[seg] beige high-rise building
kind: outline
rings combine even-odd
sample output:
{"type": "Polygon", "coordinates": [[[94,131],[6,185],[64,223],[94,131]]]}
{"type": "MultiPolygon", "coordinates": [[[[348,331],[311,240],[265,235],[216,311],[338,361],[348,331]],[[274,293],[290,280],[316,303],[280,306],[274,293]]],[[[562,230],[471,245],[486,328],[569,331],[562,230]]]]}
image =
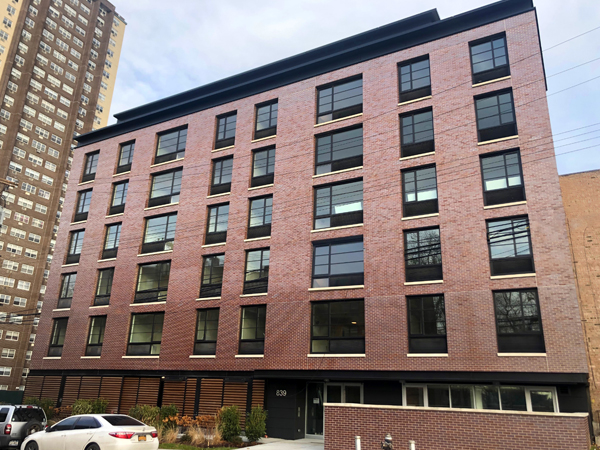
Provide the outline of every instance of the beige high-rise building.
{"type": "MultiPolygon", "coordinates": [[[[3,209],[0,242],[0,390],[23,389],[35,340],[39,313],[42,307],[57,229],[61,220],[61,211],[72,161],[72,150],[78,135],[107,125],[126,22],[115,11],[115,6],[105,0],[0,0],[0,118],[0,177],[15,184],[10,189],[4,185],[0,205],[3,209]]],[[[72,217],[63,217],[63,221],[72,221],[72,217]]]]}

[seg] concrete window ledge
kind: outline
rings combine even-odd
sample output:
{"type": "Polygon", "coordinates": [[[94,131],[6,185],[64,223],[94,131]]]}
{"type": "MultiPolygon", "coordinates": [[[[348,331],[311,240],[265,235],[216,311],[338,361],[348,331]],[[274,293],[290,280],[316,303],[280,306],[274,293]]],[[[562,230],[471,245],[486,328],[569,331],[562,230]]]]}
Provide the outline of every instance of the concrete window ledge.
{"type": "Polygon", "coordinates": [[[311,292],[330,291],[339,290],[360,289],[364,289],[365,285],[354,285],[350,286],[343,286],[331,287],[313,288],[309,288],[308,291],[311,292]]]}
{"type": "Polygon", "coordinates": [[[219,300],[222,298],[219,296],[217,297],[211,297],[201,298],[197,298],[196,301],[204,301],[215,300],[219,300]]]}
{"type": "Polygon", "coordinates": [[[411,156],[404,157],[400,157],[399,160],[402,161],[409,160],[422,157],[428,156],[435,155],[435,151],[431,152],[429,152],[411,156]]]}
{"type": "Polygon", "coordinates": [[[70,308],[55,308],[57,309],[53,309],[52,312],[57,312],[70,311],[70,308]]]}
{"type": "Polygon", "coordinates": [[[216,357],[216,355],[190,355],[189,358],[192,359],[215,359],[216,357]]]}
{"type": "Polygon", "coordinates": [[[319,123],[314,125],[315,128],[342,121],[351,119],[362,116],[363,115],[362,111],[361,113],[356,114],[341,118],[332,120],[325,122],[319,123]]]}
{"type": "Polygon", "coordinates": [[[272,135],[263,138],[257,139],[252,140],[251,143],[261,142],[266,140],[273,139],[277,137],[277,135],[272,135]]]}
{"type": "Polygon", "coordinates": [[[307,354],[307,357],[312,358],[365,358],[367,354],[307,354]]]}
{"type": "Polygon", "coordinates": [[[352,168],[351,168],[335,171],[321,174],[313,175],[312,178],[317,178],[336,174],[348,172],[350,171],[361,170],[363,169],[363,165],[352,168]]]}
{"type": "Polygon", "coordinates": [[[158,359],[159,357],[159,355],[149,355],[143,356],[145,355],[134,356],[130,356],[126,355],[121,357],[124,359],[158,359]]]}
{"type": "Polygon", "coordinates": [[[235,358],[264,358],[264,354],[260,354],[262,355],[235,355],[235,358]]]}
{"type": "Polygon", "coordinates": [[[439,213],[431,213],[433,214],[429,214],[416,216],[404,217],[400,219],[403,221],[414,220],[419,219],[433,217],[438,217],[439,215],[439,213]]]}
{"type": "Polygon", "coordinates": [[[102,357],[100,356],[82,356],[79,358],[84,359],[99,359],[102,357]]]}
{"type": "Polygon", "coordinates": [[[514,139],[518,139],[520,137],[517,135],[512,135],[514,136],[510,136],[502,138],[487,141],[479,142],[476,144],[479,146],[486,145],[505,141],[514,139]]]}
{"type": "Polygon", "coordinates": [[[59,360],[62,358],[60,357],[50,357],[46,356],[48,357],[43,357],[44,360],[59,360]]]}
{"type": "Polygon", "coordinates": [[[363,227],[364,225],[362,222],[361,224],[357,224],[342,226],[326,228],[311,230],[311,233],[315,233],[322,232],[338,230],[345,229],[360,227],[363,227]]]}
{"type": "Polygon", "coordinates": [[[517,278],[536,277],[536,273],[528,273],[526,274],[516,274],[510,275],[494,276],[490,276],[490,280],[494,280],[517,278]]]}
{"type": "Polygon", "coordinates": [[[161,251],[157,252],[147,253],[138,254],[137,257],[151,256],[156,255],[169,253],[173,253],[173,250],[167,250],[165,251],[161,251]]]}
{"type": "Polygon", "coordinates": [[[406,356],[410,358],[433,357],[448,357],[448,353],[443,353],[417,354],[413,353],[413,354],[410,353],[406,356]]]}
{"type": "Polygon", "coordinates": [[[413,286],[435,284],[443,284],[443,280],[431,280],[429,281],[407,282],[404,283],[405,286],[413,286]]]}
{"type": "Polygon", "coordinates": [[[506,207],[521,205],[523,205],[527,204],[527,201],[521,201],[517,202],[507,203],[494,205],[486,206],[483,207],[484,210],[491,209],[501,208],[506,207]]]}
{"type": "Polygon", "coordinates": [[[161,208],[163,208],[178,205],[179,203],[180,202],[176,202],[172,203],[151,207],[148,207],[144,208],[144,211],[153,210],[161,208]]]}
{"type": "Polygon", "coordinates": [[[151,165],[150,167],[152,168],[162,166],[168,164],[175,163],[184,160],[184,158],[179,158],[177,159],[168,161],[151,165]]]}
{"type": "Polygon", "coordinates": [[[547,353],[497,353],[498,358],[499,357],[547,357],[547,353]]]}
{"type": "Polygon", "coordinates": [[[133,303],[128,306],[138,306],[149,305],[153,305],[166,304],[166,301],[158,301],[160,302],[155,302],[137,303],[133,303]]]}
{"type": "Polygon", "coordinates": [[[202,245],[202,248],[209,248],[213,247],[222,246],[226,245],[226,242],[222,242],[220,243],[210,244],[202,245]]]}
{"type": "Polygon", "coordinates": [[[249,297],[266,296],[269,294],[267,293],[255,293],[253,294],[244,294],[240,295],[240,297],[245,298],[249,297]]]}
{"type": "Polygon", "coordinates": [[[399,103],[398,102],[398,106],[408,105],[414,103],[430,99],[432,98],[432,95],[428,95],[428,96],[423,97],[412,100],[407,101],[399,103]]]}

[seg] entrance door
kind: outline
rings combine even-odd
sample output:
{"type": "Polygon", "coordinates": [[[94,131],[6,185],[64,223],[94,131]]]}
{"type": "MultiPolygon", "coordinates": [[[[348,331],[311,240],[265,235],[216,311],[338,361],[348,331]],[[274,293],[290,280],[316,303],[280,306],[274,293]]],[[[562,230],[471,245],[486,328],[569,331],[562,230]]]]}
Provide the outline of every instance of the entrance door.
{"type": "Polygon", "coordinates": [[[306,435],[316,437],[323,437],[324,417],[324,411],[323,407],[324,399],[324,383],[307,383],[307,390],[306,421],[306,435]]]}

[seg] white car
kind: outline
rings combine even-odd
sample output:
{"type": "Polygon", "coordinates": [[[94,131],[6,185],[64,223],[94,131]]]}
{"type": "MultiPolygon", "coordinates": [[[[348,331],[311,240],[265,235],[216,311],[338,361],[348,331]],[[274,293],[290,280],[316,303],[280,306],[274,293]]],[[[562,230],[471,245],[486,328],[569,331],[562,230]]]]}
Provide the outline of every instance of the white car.
{"type": "Polygon", "coordinates": [[[20,450],[158,450],[159,442],[157,436],[157,430],[127,415],[107,414],[87,414],[69,417],[40,432],[29,435],[22,443],[20,450]]]}

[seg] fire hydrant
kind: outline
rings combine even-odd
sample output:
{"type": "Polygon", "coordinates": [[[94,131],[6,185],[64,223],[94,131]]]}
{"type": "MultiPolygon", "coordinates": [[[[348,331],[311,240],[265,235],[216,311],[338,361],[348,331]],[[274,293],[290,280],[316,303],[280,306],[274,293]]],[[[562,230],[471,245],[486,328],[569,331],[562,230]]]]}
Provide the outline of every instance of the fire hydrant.
{"type": "Polygon", "coordinates": [[[382,450],[391,450],[393,449],[392,438],[390,434],[388,433],[385,437],[383,443],[382,441],[381,446],[382,450]]]}

